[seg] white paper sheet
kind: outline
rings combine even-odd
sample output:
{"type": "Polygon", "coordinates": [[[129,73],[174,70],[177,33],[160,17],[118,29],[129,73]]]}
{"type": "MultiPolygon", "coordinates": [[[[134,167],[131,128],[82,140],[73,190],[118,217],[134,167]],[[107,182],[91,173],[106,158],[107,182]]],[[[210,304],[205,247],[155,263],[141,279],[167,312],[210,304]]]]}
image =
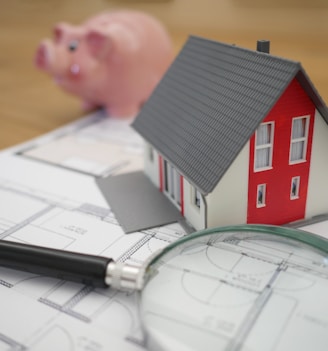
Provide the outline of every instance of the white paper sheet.
{"type": "MultiPolygon", "coordinates": [[[[129,126],[129,121],[110,120],[99,112],[44,136],[0,153],[0,239],[8,240],[111,257],[119,261],[140,264],[156,250],[185,235],[183,228],[177,224],[125,235],[95,183],[96,176],[135,170],[142,168],[142,140],[129,126]]],[[[137,311],[136,294],[118,292],[111,289],[101,289],[20,272],[0,267],[0,350],[66,351],[143,350],[143,340],[137,311]]],[[[305,229],[327,237],[328,221],[303,227],[305,229]]]]}
{"type": "MultiPolygon", "coordinates": [[[[0,239],[111,257],[116,260],[139,264],[157,249],[185,234],[184,230],[177,224],[148,231],[126,235],[121,229],[94,181],[96,175],[133,170],[142,168],[142,140],[129,126],[129,121],[110,120],[99,112],[82,120],[44,136],[0,153],[0,239]],[[119,168],[117,160],[124,160],[119,168]]],[[[101,289],[20,272],[0,267],[0,350],[93,350],[141,350],[143,342],[136,307],[136,295],[118,292],[110,289],[101,289]]]]}

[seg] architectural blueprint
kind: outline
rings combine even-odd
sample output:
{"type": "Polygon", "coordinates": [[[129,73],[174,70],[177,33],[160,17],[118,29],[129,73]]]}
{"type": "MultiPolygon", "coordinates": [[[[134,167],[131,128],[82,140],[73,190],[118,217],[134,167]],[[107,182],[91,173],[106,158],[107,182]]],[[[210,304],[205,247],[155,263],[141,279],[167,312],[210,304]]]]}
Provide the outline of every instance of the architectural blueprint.
{"type": "MultiPolygon", "coordinates": [[[[118,261],[130,262],[138,265],[153,252],[185,234],[178,224],[127,235],[122,230],[95,184],[94,176],[120,170],[141,168],[141,143],[136,134],[129,130],[128,121],[110,120],[99,113],[88,117],[77,123],[40,138],[1,153],[0,158],[0,235],[1,239],[111,257],[118,261]],[[54,150],[64,144],[58,155],[54,150]],[[86,144],[92,147],[86,152],[86,144]]],[[[143,342],[136,312],[136,298],[134,294],[122,293],[109,289],[101,289],[20,272],[0,267],[0,350],[93,350],[141,350],[143,342]]]]}
{"type": "Polygon", "coordinates": [[[151,333],[154,337],[155,343],[166,346],[165,350],[248,351],[272,350],[277,351],[306,351],[310,350],[323,351],[327,350],[328,340],[328,304],[326,300],[326,292],[328,288],[328,264],[326,256],[316,251],[305,250],[303,246],[281,241],[264,235],[260,239],[245,231],[230,235],[222,234],[216,238],[211,237],[210,242],[204,240],[197,245],[193,242],[186,242],[181,247],[176,249],[177,256],[171,255],[156,267],[156,273],[146,286],[143,295],[143,310],[151,333]],[[172,332],[171,338],[166,340],[159,336],[172,332]]]}
{"type": "MultiPolygon", "coordinates": [[[[155,251],[185,235],[185,231],[178,223],[135,233],[125,234],[95,183],[95,177],[142,169],[142,139],[129,127],[129,121],[120,121],[106,117],[102,112],[97,112],[74,123],[26,143],[0,152],[0,239],[111,257],[118,261],[139,265],[155,251]]],[[[91,287],[0,267],[0,351],[47,350],[66,351],[143,350],[144,346],[137,309],[136,294],[119,292],[109,289],[96,289],[91,287]]],[[[321,235],[328,233],[328,223],[310,226],[306,229],[321,235]]]]}

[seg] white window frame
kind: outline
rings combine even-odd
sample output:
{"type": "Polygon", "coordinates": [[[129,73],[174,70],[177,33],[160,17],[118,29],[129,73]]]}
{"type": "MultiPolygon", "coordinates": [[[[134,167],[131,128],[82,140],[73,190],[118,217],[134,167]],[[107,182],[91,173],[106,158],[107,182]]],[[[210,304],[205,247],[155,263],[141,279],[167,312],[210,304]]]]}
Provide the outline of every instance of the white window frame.
{"type": "Polygon", "coordinates": [[[154,148],[152,146],[148,144],[147,147],[147,153],[149,161],[152,163],[154,162],[154,148]]]}
{"type": "Polygon", "coordinates": [[[273,121],[262,123],[261,123],[257,130],[256,129],[255,137],[254,158],[254,172],[257,172],[272,169],[272,163],[273,147],[274,133],[274,129],[275,125],[273,121]],[[258,140],[259,138],[258,134],[260,126],[261,127],[265,125],[270,125],[271,127],[270,138],[269,143],[258,144],[258,140]],[[269,152],[268,157],[268,165],[264,166],[257,166],[258,160],[258,151],[262,150],[266,150],[264,149],[268,149],[269,152]]]}
{"type": "Polygon", "coordinates": [[[266,184],[258,184],[257,188],[256,197],[256,206],[257,208],[261,208],[266,206],[266,184]],[[262,200],[260,203],[259,198],[259,193],[261,189],[262,191],[262,200]]]}
{"type": "Polygon", "coordinates": [[[164,189],[163,187],[164,192],[169,199],[180,209],[181,209],[181,181],[180,183],[181,176],[177,170],[167,161],[163,158],[163,173],[164,189]]]}
{"type": "Polygon", "coordinates": [[[304,162],[306,162],[306,157],[308,141],[309,129],[309,125],[310,117],[311,116],[307,115],[306,116],[294,117],[292,120],[292,124],[290,142],[289,160],[289,164],[296,164],[304,162]],[[304,136],[300,137],[293,138],[293,133],[294,123],[296,120],[300,120],[301,119],[305,119],[306,123],[304,136]],[[299,159],[293,160],[292,159],[292,152],[293,146],[297,143],[303,143],[303,150],[302,155],[299,159]]]}
{"type": "Polygon", "coordinates": [[[191,202],[194,207],[198,210],[200,210],[201,204],[201,194],[199,190],[196,187],[192,186],[191,187],[191,202]]]}
{"type": "Polygon", "coordinates": [[[296,177],[292,177],[291,182],[290,195],[290,199],[293,200],[297,199],[299,198],[300,186],[300,176],[294,176],[296,177]],[[296,190],[294,195],[293,193],[293,185],[295,181],[296,183],[296,190]]]}

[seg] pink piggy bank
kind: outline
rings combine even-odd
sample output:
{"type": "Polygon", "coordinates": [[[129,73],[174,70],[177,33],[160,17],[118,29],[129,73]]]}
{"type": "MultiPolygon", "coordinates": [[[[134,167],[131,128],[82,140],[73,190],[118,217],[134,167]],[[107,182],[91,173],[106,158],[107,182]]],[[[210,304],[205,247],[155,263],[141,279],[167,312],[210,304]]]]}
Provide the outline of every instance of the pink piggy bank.
{"type": "Polygon", "coordinates": [[[54,77],[56,83],[65,90],[82,98],[84,108],[89,109],[102,106],[106,108],[108,114],[118,117],[134,116],[151,93],[172,61],[173,57],[173,49],[169,35],[159,21],[147,14],[134,11],[116,11],[118,12],[103,13],[91,18],[81,25],[75,26],[64,23],[57,24],[54,29],[54,40],[44,39],[38,47],[35,58],[35,63],[38,68],[47,72],[54,77]]]}

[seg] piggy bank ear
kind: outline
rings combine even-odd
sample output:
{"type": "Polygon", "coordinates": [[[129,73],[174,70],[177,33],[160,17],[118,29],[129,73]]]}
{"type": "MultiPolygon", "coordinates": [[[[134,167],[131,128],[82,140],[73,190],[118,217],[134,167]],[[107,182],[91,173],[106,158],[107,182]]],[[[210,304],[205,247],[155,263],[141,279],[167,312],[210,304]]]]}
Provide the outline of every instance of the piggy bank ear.
{"type": "Polygon", "coordinates": [[[88,48],[90,51],[91,55],[100,59],[107,57],[107,56],[110,51],[112,47],[112,40],[107,36],[100,32],[96,30],[90,30],[86,35],[86,40],[88,48]]]}
{"type": "Polygon", "coordinates": [[[62,22],[56,24],[53,30],[54,40],[57,43],[61,42],[66,35],[68,33],[73,30],[69,24],[62,22]]]}

